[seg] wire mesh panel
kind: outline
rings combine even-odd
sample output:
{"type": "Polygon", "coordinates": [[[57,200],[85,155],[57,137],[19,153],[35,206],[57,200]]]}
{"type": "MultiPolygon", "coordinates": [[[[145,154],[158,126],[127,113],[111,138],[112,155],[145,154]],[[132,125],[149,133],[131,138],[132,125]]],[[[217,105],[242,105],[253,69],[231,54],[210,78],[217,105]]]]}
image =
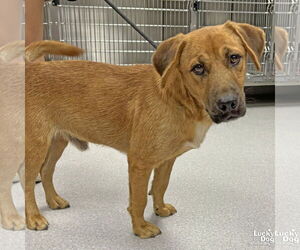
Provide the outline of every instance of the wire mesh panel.
{"type": "Polygon", "coordinates": [[[300,19],[300,1],[280,0],[275,3],[275,31],[275,48],[277,54],[281,52],[282,43],[280,40],[280,36],[283,30],[286,32],[288,36],[286,52],[282,58],[283,70],[276,73],[277,80],[281,81],[290,80],[296,81],[299,80],[300,73],[300,67],[299,63],[300,57],[299,53],[300,47],[300,25],[299,27],[300,19]]]}
{"type": "MultiPolygon", "coordinates": [[[[82,57],[83,59],[124,65],[128,64],[145,63],[150,63],[154,48],[146,41],[109,6],[103,0],[79,0],[75,2],[70,2],[66,0],[61,0],[59,6],[53,6],[48,2],[45,7],[45,38],[58,40],[72,44],[85,49],[86,53],[82,57]]],[[[140,29],[157,44],[164,40],[181,32],[186,33],[190,31],[189,25],[191,12],[190,7],[191,1],[183,0],[116,0],[112,2],[140,29]]]]}
{"type": "MultiPolygon", "coordinates": [[[[157,44],[164,40],[181,32],[186,34],[192,29],[200,28],[205,26],[221,24],[229,20],[251,24],[262,28],[266,34],[266,41],[264,53],[262,59],[262,72],[257,72],[253,63],[249,60],[247,78],[249,83],[273,83],[275,75],[274,62],[275,48],[274,44],[279,36],[278,30],[284,30],[287,34],[287,45],[281,59],[283,69],[276,71],[276,80],[293,81],[300,76],[300,29],[299,0],[281,0],[277,1],[271,0],[151,0],[113,0],[112,2],[140,29],[152,40],[157,44]]],[[[154,48],[110,7],[102,0],[79,0],[75,1],[61,0],[58,6],[51,6],[51,1],[45,4],[45,38],[66,42],[85,49],[86,53],[80,58],[90,60],[123,65],[142,63],[150,63],[154,48]]],[[[62,59],[58,57],[49,57],[49,59],[62,59]]]]}

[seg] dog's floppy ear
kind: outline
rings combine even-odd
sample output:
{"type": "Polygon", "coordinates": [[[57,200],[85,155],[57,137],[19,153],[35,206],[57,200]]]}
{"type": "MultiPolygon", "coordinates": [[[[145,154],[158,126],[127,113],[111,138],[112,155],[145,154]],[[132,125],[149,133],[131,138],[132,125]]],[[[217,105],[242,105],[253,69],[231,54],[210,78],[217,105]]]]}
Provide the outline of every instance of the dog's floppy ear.
{"type": "Polygon", "coordinates": [[[248,24],[242,23],[237,23],[230,21],[229,21],[224,24],[224,26],[232,30],[241,40],[247,52],[250,56],[256,66],[257,70],[260,70],[261,68],[259,60],[264,50],[265,42],[265,34],[263,30],[257,27],[248,24]]]}
{"type": "Polygon", "coordinates": [[[184,37],[185,36],[181,33],[177,35],[162,42],[158,47],[152,58],[152,61],[155,68],[158,73],[162,76],[166,69],[171,63],[174,60],[180,44],[181,44],[184,37]]]}

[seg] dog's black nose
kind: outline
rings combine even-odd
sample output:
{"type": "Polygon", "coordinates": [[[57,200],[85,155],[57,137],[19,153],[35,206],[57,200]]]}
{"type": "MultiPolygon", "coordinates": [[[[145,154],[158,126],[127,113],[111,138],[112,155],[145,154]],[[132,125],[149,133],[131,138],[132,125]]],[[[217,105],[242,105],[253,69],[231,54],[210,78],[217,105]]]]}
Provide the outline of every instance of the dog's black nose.
{"type": "Polygon", "coordinates": [[[238,100],[237,98],[232,96],[231,98],[224,98],[220,99],[217,103],[217,107],[220,112],[224,113],[228,113],[234,111],[238,109],[238,100]]]}

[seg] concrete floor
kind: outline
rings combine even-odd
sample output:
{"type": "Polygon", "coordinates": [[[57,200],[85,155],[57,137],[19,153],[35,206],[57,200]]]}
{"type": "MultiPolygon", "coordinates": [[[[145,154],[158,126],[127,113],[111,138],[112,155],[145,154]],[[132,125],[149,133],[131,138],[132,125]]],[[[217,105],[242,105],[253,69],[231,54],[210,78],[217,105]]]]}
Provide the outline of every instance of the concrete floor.
{"type": "MultiPolygon", "coordinates": [[[[68,209],[52,211],[47,207],[41,185],[37,185],[36,190],[37,201],[42,212],[50,223],[49,230],[40,232],[30,231],[13,233],[0,230],[1,237],[6,239],[7,243],[2,249],[32,249],[85,249],[185,249],[273,249],[275,245],[267,245],[254,235],[254,230],[260,232],[275,228],[275,180],[274,157],[274,106],[249,107],[245,117],[233,122],[213,126],[208,133],[206,139],[200,149],[187,152],[176,161],[165,200],[174,205],[178,213],[168,218],[161,218],[153,214],[151,196],[144,217],[161,228],[162,234],[152,239],[142,240],[132,234],[131,229],[130,218],[126,210],[128,203],[128,185],[126,156],[110,148],[92,145],[89,150],[83,153],[71,146],[67,148],[56,169],[55,178],[56,187],[61,196],[68,200],[72,206],[68,209]]],[[[18,184],[13,187],[14,195],[19,197],[18,208],[23,209],[21,189],[18,184]]]]}

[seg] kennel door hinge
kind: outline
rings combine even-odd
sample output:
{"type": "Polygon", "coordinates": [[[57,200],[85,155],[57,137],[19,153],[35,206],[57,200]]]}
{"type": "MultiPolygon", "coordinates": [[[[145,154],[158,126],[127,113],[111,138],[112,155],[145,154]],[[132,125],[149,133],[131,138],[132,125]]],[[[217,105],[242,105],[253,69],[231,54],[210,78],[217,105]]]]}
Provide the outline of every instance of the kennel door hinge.
{"type": "Polygon", "coordinates": [[[199,0],[195,0],[193,3],[193,11],[197,11],[201,9],[201,1],[199,0]]]}

